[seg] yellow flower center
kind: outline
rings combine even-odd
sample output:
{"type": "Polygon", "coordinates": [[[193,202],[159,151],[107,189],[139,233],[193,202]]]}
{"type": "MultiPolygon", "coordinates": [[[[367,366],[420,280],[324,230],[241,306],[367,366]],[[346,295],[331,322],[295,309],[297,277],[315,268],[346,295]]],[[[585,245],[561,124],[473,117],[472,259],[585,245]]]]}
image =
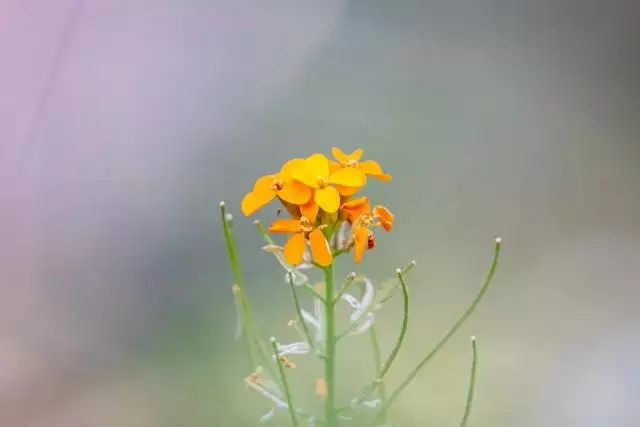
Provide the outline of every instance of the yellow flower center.
{"type": "Polygon", "coordinates": [[[303,216],[300,219],[300,231],[306,233],[312,232],[313,228],[309,219],[303,216]]]}
{"type": "Polygon", "coordinates": [[[354,168],[358,166],[358,161],[354,159],[351,159],[347,161],[345,165],[347,167],[354,167],[354,168]]]}
{"type": "Polygon", "coordinates": [[[279,191],[283,189],[284,183],[282,180],[278,179],[274,179],[272,185],[271,184],[271,189],[274,191],[279,191]]]}

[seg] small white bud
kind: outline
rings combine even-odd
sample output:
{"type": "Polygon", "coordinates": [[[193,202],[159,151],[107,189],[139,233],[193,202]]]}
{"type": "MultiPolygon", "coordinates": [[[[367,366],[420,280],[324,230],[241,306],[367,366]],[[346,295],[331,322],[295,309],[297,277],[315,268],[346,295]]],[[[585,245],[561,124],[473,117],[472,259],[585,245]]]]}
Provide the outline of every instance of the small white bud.
{"type": "Polygon", "coordinates": [[[233,215],[230,213],[226,213],[225,216],[225,220],[229,222],[233,220],[233,215]]]}
{"type": "Polygon", "coordinates": [[[397,268],[396,271],[397,274],[401,274],[402,272],[403,271],[399,268],[397,268]]]}
{"type": "Polygon", "coordinates": [[[495,242],[497,243],[501,243],[502,239],[501,237],[496,237],[495,242]]]}
{"type": "Polygon", "coordinates": [[[471,341],[476,341],[476,336],[474,335],[475,336],[471,336],[471,341]]]}
{"type": "Polygon", "coordinates": [[[416,260],[412,260],[411,263],[413,266],[416,266],[417,263],[416,260]]]}
{"type": "Polygon", "coordinates": [[[257,219],[253,221],[254,226],[255,225],[259,225],[260,223],[261,222],[257,219]]]}
{"type": "Polygon", "coordinates": [[[221,207],[225,207],[226,204],[225,201],[220,201],[219,206],[219,207],[223,208],[221,207]]]}
{"type": "Polygon", "coordinates": [[[270,342],[275,343],[276,343],[276,339],[275,336],[273,336],[270,338],[270,342]]]}

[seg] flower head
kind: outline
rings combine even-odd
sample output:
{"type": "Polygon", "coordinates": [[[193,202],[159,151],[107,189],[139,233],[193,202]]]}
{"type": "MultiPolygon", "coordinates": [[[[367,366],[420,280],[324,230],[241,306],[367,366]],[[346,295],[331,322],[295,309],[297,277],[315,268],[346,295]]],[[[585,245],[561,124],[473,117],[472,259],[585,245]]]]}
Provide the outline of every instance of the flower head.
{"type": "Polygon", "coordinates": [[[310,156],[303,161],[297,163],[295,168],[292,168],[292,175],[294,179],[304,184],[313,190],[312,201],[327,213],[333,213],[337,211],[340,205],[340,189],[349,188],[360,188],[365,184],[366,180],[365,176],[353,170],[345,168],[331,171],[329,161],[323,154],[317,153],[310,156]],[[339,185],[338,190],[330,184],[339,185]]]}
{"type": "MultiPolygon", "coordinates": [[[[392,179],[391,175],[385,173],[381,167],[376,161],[370,160],[360,161],[361,158],[364,152],[362,149],[357,149],[348,155],[336,147],[332,147],[332,153],[339,166],[345,169],[352,169],[351,173],[360,175],[362,180],[366,183],[366,176],[370,176],[383,181],[388,181],[392,179]]],[[[334,161],[334,168],[336,165],[334,161]]]]}
{"type": "Polygon", "coordinates": [[[309,219],[303,216],[299,219],[276,219],[269,228],[269,232],[280,233],[292,233],[284,246],[284,256],[286,261],[290,264],[295,265],[299,264],[303,257],[307,239],[310,243],[313,260],[321,266],[329,266],[332,262],[332,254],[327,241],[320,227],[313,226],[309,219]]]}
{"type": "Polygon", "coordinates": [[[301,205],[307,203],[312,195],[311,190],[305,185],[293,179],[292,172],[304,160],[300,159],[294,159],[287,162],[277,174],[266,175],[257,179],[251,192],[245,195],[242,201],[241,206],[243,212],[247,217],[277,197],[286,202],[296,205],[301,205]]]}

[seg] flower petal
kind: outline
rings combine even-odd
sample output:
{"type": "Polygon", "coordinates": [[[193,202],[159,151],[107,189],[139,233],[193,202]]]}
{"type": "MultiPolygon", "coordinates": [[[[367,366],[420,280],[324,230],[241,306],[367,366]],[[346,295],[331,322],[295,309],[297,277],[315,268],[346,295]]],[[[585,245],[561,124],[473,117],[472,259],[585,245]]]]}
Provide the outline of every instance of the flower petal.
{"type": "Polygon", "coordinates": [[[276,192],[278,196],[285,201],[297,205],[301,205],[308,202],[311,197],[311,191],[308,186],[304,184],[297,181],[290,181],[285,183],[280,191],[276,192]]]}
{"type": "Polygon", "coordinates": [[[394,216],[387,208],[382,205],[376,205],[373,210],[373,214],[377,216],[381,224],[385,231],[391,231],[393,227],[394,216]]]}
{"type": "Polygon", "coordinates": [[[329,182],[334,184],[338,184],[342,186],[360,188],[366,184],[366,176],[364,172],[358,168],[350,167],[346,167],[333,172],[329,178],[329,182]]]}
{"type": "Polygon", "coordinates": [[[315,202],[327,213],[333,213],[337,211],[340,205],[340,196],[337,190],[333,187],[325,187],[325,188],[316,190],[314,197],[315,202]]]}
{"type": "Polygon", "coordinates": [[[370,211],[369,199],[365,196],[360,197],[344,203],[340,208],[344,212],[345,212],[351,221],[353,221],[361,215],[370,211]]]}
{"type": "Polygon", "coordinates": [[[329,162],[327,158],[323,154],[319,153],[315,153],[305,159],[305,166],[314,176],[327,178],[329,175],[329,162]]]}
{"type": "Polygon", "coordinates": [[[392,176],[390,174],[384,173],[383,174],[375,175],[370,175],[374,178],[381,181],[390,181],[392,180],[392,176]]]}
{"type": "Polygon", "coordinates": [[[340,185],[336,185],[336,189],[337,189],[340,195],[347,197],[347,196],[351,196],[358,192],[360,189],[360,187],[349,187],[340,185]]]}
{"type": "Polygon", "coordinates": [[[318,177],[313,171],[308,168],[305,161],[305,164],[299,167],[293,169],[291,173],[293,179],[298,181],[311,188],[318,188],[318,177]]]}
{"type": "Polygon", "coordinates": [[[266,175],[257,179],[254,184],[253,192],[257,194],[272,193],[274,192],[272,187],[275,179],[275,175],[266,175]]]}
{"type": "Polygon", "coordinates": [[[330,174],[342,168],[343,166],[339,163],[333,160],[329,160],[329,170],[330,174]]]}
{"type": "Polygon", "coordinates": [[[320,265],[324,267],[329,266],[332,262],[332,254],[327,241],[324,235],[320,229],[316,228],[309,234],[309,238],[311,245],[311,250],[314,261],[320,265]]]}
{"type": "Polygon", "coordinates": [[[384,174],[384,173],[380,165],[376,161],[372,160],[366,160],[358,163],[358,167],[362,172],[368,175],[380,175],[384,174]]]}
{"type": "Polygon", "coordinates": [[[305,238],[304,233],[300,232],[296,232],[290,237],[285,245],[284,249],[284,253],[285,259],[289,264],[297,265],[302,259],[305,246],[305,238]]]}
{"type": "Polygon", "coordinates": [[[337,147],[332,147],[331,151],[333,156],[336,160],[342,164],[345,164],[349,160],[349,156],[342,151],[342,150],[337,147]]]}
{"type": "Polygon", "coordinates": [[[269,232],[282,233],[286,233],[295,232],[299,231],[301,225],[300,220],[294,219],[286,219],[278,219],[274,220],[269,228],[269,232]]]}
{"type": "Polygon", "coordinates": [[[245,195],[241,203],[241,208],[243,213],[247,216],[249,216],[262,207],[268,203],[275,197],[275,193],[271,192],[267,193],[263,192],[263,193],[256,194],[255,192],[251,192],[245,195]]]}
{"type": "Polygon", "coordinates": [[[314,224],[316,220],[319,209],[318,205],[312,197],[308,202],[300,206],[301,215],[305,217],[309,220],[311,224],[314,224]]]}
{"type": "Polygon", "coordinates": [[[354,233],[354,258],[356,264],[360,262],[365,249],[367,245],[367,241],[369,236],[370,230],[364,227],[358,227],[354,233]]]}
{"type": "Polygon", "coordinates": [[[293,171],[302,167],[304,167],[304,159],[299,158],[295,158],[290,160],[285,163],[276,177],[277,178],[287,182],[293,179],[293,171]]]}

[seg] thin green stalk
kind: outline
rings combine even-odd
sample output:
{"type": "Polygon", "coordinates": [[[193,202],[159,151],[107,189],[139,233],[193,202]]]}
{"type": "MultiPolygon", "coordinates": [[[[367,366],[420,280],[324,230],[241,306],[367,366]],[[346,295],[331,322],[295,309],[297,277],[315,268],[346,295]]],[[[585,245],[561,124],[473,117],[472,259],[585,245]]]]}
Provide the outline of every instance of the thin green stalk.
{"type": "Polygon", "coordinates": [[[313,297],[319,299],[323,304],[327,304],[326,303],[325,297],[319,294],[310,284],[306,283],[302,287],[307,290],[313,297]]]}
{"type": "MultiPolygon", "coordinates": [[[[409,304],[409,299],[408,288],[404,279],[403,274],[404,270],[397,269],[397,275],[400,282],[403,296],[403,319],[401,329],[396,344],[387,359],[378,370],[376,378],[358,395],[357,402],[361,402],[368,394],[374,391],[378,388],[384,386],[383,378],[389,370],[392,364],[399,352],[405,338],[408,326],[409,304]]],[[[381,412],[380,417],[383,418],[386,414],[386,402],[381,402],[382,407],[384,412],[381,412]]]]}
{"type": "Polygon", "coordinates": [[[497,237],[495,246],[494,257],[482,287],[475,298],[467,309],[442,339],[438,342],[434,348],[410,373],[407,377],[392,394],[388,400],[386,408],[382,408],[381,411],[389,408],[417,375],[422,368],[435,356],[471,315],[475,310],[487,291],[494,275],[497,265],[500,251],[501,239],[497,237]]]}
{"type": "Polygon", "coordinates": [[[288,281],[293,300],[298,318],[305,336],[307,342],[311,348],[316,349],[311,338],[307,323],[304,319],[302,315],[300,304],[299,300],[296,293],[293,281],[293,275],[290,271],[288,274],[288,281]]]}
{"type": "Polygon", "coordinates": [[[244,281],[243,280],[233,237],[233,224],[226,211],[226,206],[225,202],[220,202],[221,220],[229,257],[232,273],[238,289],[237,293],[242,310],[242,314],[244,334],[250,348],[254,349],[249,351],[252,364],[251,370],[258,366],[255,356],[256,351],[263,358],[265,366],[272,378],[276,378],[275,372],[272,367],[269,352],[266,345],[263,340],[253,319],[249,303],[245,291],[244,281]]]}
{"type": "MultiPolygon", "coordinates": [[[[378,339],[376,330],[375,325],[372,325],[369,330],[369,333],[372,345],[374,358],[374,363],[376,375],[378,375],[382,368],[382,361],[380,345],[378,339]]],[[[378,386],[379,390],[380,401],[383,408],[386,404],[387,400],[386,386],[383,380],[381,380],[378,386]]],[[[385,409],[384,413],[380,414],[380,422],[385,425],[386,419],[387,414],[385,409]]]]}
{"type": "Polygon", "coordinates": [[[460,427],[466,427],[467,421],[471,411],[473,401],[475,385],[476,377],[477,363],[478,359],[476,342],[475,335],[471,339],[473,357],[472,362],[470,377],[470,381],[467,396],[465,408],[462,420],[461,419],[460,427]]]}
{"type": "Polygon", "coordinates": [[[351,272],[347,277],[342,287],[334,299],[333,304],[336,304],[354,281],[355,281],[356,276],[356,272],[351,272]]]}
{"type": "Polygon", "coordinates": [[[335,364],[336,348],[334,304],[330,303],[334,300],[333,269],[331,264],[324,268],[325,278],[325,308],[326,325],[324,371],[325,380],[327,384],[327,394],[325,404],[325,414],[326,422],[328,427],[337,427],[337,414],[335,406],[335,392],[336,388],[335,379],[335,364]]]}
{"type": "Polygon", "coordinates": [[[282,361],[281,361],[278,353],[276,340],[274,336],[271,339],[271,343],[275,357],[279,372],[282,385],[288,408],[292,421],[293,427],[297,427],[299,426],[292,400],[291,395],[286,378],[282,361]]]}

